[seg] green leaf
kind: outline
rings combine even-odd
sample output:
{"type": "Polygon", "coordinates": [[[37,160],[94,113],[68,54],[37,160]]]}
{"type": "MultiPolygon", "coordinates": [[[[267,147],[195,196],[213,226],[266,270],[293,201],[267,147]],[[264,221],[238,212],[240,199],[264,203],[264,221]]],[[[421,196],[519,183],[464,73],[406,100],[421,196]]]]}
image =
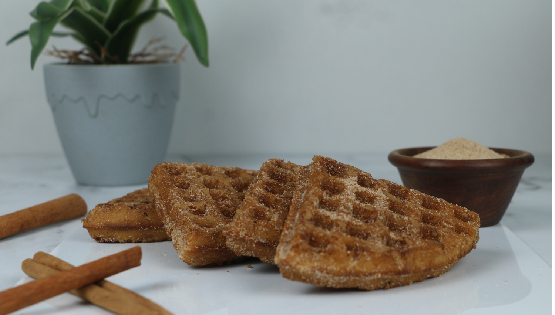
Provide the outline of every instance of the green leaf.
{"type": "Polygon", "coordinates": [[[107,30],[112,33],[119,27],[121,23],[130,18],[136,15],[140,8],[146,0],[113,0],[108,10],[106,18],[104,25],[107,30]]]}
{"type": "Polygon", "coordinates": [[[28,35],[32,46],[31,53],[31,69],[34,69],[34,67],[38,58],[44,49],[52,33],[54,28],[65,15],[74,0],[51,0],[49,3],[45,2],[40,2],[30,14],[38,21],[34,23],[32,23],[28,31],[23,31],[17,34],[8,41],[7,44],[8,45],[22,37],[28,35]]]}
{"type": "Polygon", "coordinates": [[[29,14],[38,21],[42,21],[55,18],[68,10],[73,1],[74,0],[58,0],[56,1],[51,1],[50,3],[46,2],[42,2],[38,4],[35,9],[29,14]]]}
{"type": "Polygon", "coordinates": [[[90,49],[94,53],[100,56],[101,51],[100,46],[105,47],[106,43],[110,37],[111,34],[93,17],[85,12],[80,8],[74,7],[61,22],[62,25],[76,32],[83,39],[82,43],[90,49]]]}
{"type": "Polygon", "coordinates": [[[175,20],[172,14],[169,10],[165,9],[159,9],[159,13],[161,13],[165,15],[169,18],[175,21],[175,20]]]}
{"type": "Polygon", "coordinates": [[[55,18],[57,16],[63,11],[49,3],[41,2],[35,8],[30,14],[33,18],[39,21],[41,21],[55,18]]]}
{"type": "Polygon", "coordinates": [[[149,9],[158,9],[159,5],[159,1],[157,0],[152,0],[151,5],[150,3],[149,9]]]}
{"type": "Polygon", "coordinates": [[[82,9],[86,12],[90,10],[91,10],[92,6],[87,2],[89,1],[83,0],[74,0],[72,6],[74,7],[78,7],[82,9]]]}
{"type": "Polygon", "coordinates": [[[90,10],[86,11],[89,15],[96,19],[99,23],[103,25],[105,21],[106,17],[106,14],[98,9],[94,7],[91,7],[90,10]]]}
{"type": "Polygon", "coordinates": [[[31,24],[29,31],[30,42],[32,46],[31,55],[31,69],[34,69],[34,67],[38,58],[44,49],[53,30],[57,23],[58,23],[59,19],[52,19],[44,21],[39,21],[31,24]]]}
{"type": "Polygon", "coordinates": [[[51,37],[62,37],[73,36],[74,34],[74,33],[58,32],[52,32],[51,37]]]}
{"type": "Polygon", "coordinates": [[[23,37],[28,35],[29,31],[30,30],[26,30],[22,31],[13,36],[12,38],[7,41],[6,45],[9,45],[15,41],[23,37]]]}
{"type": "Polygon", "coordinates": [[[111,1],[109,0],[87,0],[90,5],[100,11],[104,13],[105,13],[108,11],[110,4],[111,1]]]}
{"type": "Polygon", "coordinates": [[[50,3],[55,6],[59,7],[59,8],[67,10],[73,1],[74,0],[51,0],[50,3]]]}
{"type": "Polygon", "coordinates": [[[84,0],[75,0],[72,4],[73,9],[74,8],[79,8],[94,18],[101,24],[103,24],[106,18],[106,14],[90,4],[88,1],[84,0]]]}
{"type": "Polygon", "coordinates": [[[207,67],[209,66],[208,51],[208,39],[205,25],[196,4],[195,0],[166,0],[171,9],[182,35],[188,40],[194,51],[200,63],[207,67]]]}
{"type": "Polygon", "coordinates": [[[152,20],[160,10],[156,9],[149,9],[122,23],[107,43],[106,48],[109,55],[117,58],[119,63],[126,63],[133,47],[135,40],[140,29],[144,24],[152,20]]]}
{"type": "MultiPolygon", "coordinates": [[[[31,69],[34,69],[34,67],[38,58],[44,49],[52,33],[54,28],[66,15],[70,11],[70,7],[74,0],[51,0],[51,3],[41,2],[30,14],[37,19],[37,22],[32,23],[29,29],[28,33],[32,47],[31,52],[31,69]]],[[[12,42],[18,38],[25,35],[24,33],[19,33],[8,42],[12,42]]]]}

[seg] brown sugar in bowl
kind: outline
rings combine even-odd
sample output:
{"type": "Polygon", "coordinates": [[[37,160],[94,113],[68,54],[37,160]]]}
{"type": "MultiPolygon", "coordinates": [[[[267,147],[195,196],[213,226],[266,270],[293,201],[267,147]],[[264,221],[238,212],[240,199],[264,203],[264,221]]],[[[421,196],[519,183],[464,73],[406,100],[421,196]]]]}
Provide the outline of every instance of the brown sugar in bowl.
{"type": "Polygon", "coordinates": [[[435,147],[417,147],[394,150],[387,156],[390,163],[397,167],[402,181],[405,187],[444,199],[449,202],[465,207],[479,214],[481,222],[481,227],[491,226],[500,222],[516,190],[525,169],[534,163],[534,156],[528,152],[517,150],[497,148],[489,148],[496,152],[507,155],[507,158],[493,159],[464,160],[428,159],[412,157],[415,155],[435,147]]]}

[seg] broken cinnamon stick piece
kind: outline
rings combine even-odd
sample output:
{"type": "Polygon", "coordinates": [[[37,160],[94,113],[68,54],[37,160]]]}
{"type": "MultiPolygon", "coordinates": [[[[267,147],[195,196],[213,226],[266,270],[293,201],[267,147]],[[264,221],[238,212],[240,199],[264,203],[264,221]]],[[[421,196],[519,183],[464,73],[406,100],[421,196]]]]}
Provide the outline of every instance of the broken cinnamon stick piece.
{"type": "MultiPolygon", "coordinates": [[[[69,292],[105,309],[117,314],[124,315],[135,315],[160,314],[160,313],[152,309],[146,307],[124,296],[116,294],[99,286],[96,284],[91,284],[80,288],[69,291],[69,292]]],[[[59,273],[60,271],[40,263],[32,259],[25,259],[22,264],[22,270],[29,276],[38,279],[59,273]]]]}
{"type": "MultiPolygon", "coordinates": [[[[124,288],[106,280],[101,280],[92,285],[97,286],[106,291],[104,292],[109,292],[119,300],[123,300],[128,301],[133,304],[137,304],[143,307],[151,310],[158,314],[165,315],[170,315],[171,313],[162,307],[148,299],[130,290],[124,288]]],[[[49,254],[39,251],[33,257],[33,261],[58,271],[63,271],[72,269],[74,266],[59,258],[49,254]]],[[[79,296],[94,304],[107,308],[105,305],[98,304],[94,301],[89,299],[88,296],[79,296]]],[[[24,270],[25,273],[32,277],[37,278],[34,276],[29,274],[24,270]]],[[[120,313],[113,310],[113,312],[120,313]]]]}
{"type": "Polygon", "coordinates": [[[0,292],[0,315],[7,314],[37,303],[65,292],[82,287],[118,273],[140,265],[142,254],[141,248],[137,246],[129,249],[65,271],[52,275],[0,292]]]}
{"type": "Polygon", "coordinates": [[[87,211],[87,206],[84,200],[78,194],[71,194],[59,198],[24,209],[8,214],[0,216],[0,239],[25,231],[35,228],[70,219],[85,215],[87,211]]]}

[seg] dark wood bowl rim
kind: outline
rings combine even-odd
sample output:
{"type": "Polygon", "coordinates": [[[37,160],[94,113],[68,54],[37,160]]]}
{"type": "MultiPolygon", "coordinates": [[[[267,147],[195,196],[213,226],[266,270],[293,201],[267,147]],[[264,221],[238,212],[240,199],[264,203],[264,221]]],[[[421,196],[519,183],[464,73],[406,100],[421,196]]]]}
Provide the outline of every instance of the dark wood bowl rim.
{"type": "Polygon", "coordinates": [[[413,147],[394,150],[388,155],[388,161],[399,169],[424,172],[459,173],[471,173],[519,171],[523,170],[533,164],[534,160],[534,156],[529,152],[518,150],[502,148],[489,148],[496,152],[508,155],[508,158],[496,159],[462,160],[430,159],[414,158],[413,156],[419,153],[427,151],[436,147],[413,147]]]}

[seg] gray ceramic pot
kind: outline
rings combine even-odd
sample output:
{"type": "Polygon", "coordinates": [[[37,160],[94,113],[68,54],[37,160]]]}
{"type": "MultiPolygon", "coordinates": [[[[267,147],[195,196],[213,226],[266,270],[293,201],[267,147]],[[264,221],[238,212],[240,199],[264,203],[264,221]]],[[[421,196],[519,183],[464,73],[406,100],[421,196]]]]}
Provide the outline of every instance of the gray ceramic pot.
{"type": "Polygon", "coordinates": [[[50,64],[44,66],[44,74],[47,97],[52,110],[59,137],[74,177],[79,184],[92,185],[132,185],[146,183],[152,169],[155,165],[164,161],[171,132],[175,108],[179,95],[179,64],[161,64],[119,65],[82,65],[50,64]]]}

